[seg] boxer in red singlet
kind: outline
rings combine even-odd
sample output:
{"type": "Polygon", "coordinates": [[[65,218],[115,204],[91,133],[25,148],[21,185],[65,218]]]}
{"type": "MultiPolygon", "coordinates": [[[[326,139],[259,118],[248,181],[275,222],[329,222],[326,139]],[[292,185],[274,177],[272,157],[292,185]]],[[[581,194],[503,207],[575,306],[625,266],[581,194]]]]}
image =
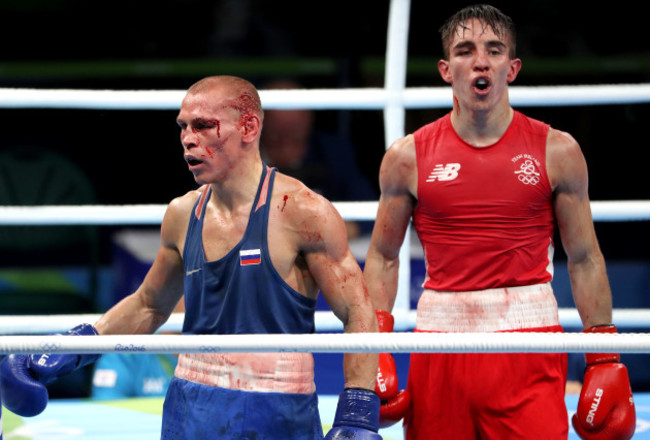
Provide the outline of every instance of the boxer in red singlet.
{"type": "MultiPolygon", "coordinates": [[[[594,232],[587,187],[588,171],[580,147],[571,136],[513,110],[509,102],[508,85],[516,78],[522,63],[515,56],[515,33],[511,19],[492,6],[478,5],[459,10],[441,29],[445,57],[438,64],[440,75],[453,88],[453,109],[449,114],[396,141],[386,153],[380,169],[381,194],[375,227],[363,271],[379,317],[389,322],[397,291],[398,254],[411,218],[425,253],[426,277],[417,309],[416,332],[443,332],[560,331],[557,304],[550,284],[553,274],[554,225],[556,221],[566,253],[575,302],[587,332],[614,332],[611,294],[603,257],[594,232]]],[[[396,394],[396,387],[380,396],[383,402],[382,419],[388,423],[404,418],[407,439],[567,439],[568,419],[565,404],[566,354],[421,354],[412,354],[407,392],[396,394]]],[[[627,372],[616,354],[587,354],[588,367],[573,427],[585,439],[629,439],[635,428],[634,406],[627,372]],[[595,409],[592,404],[598,395],[604,396],[595,409]]],[[[391,364],[382,354],[377,384],[395,383],[391,364]]]]}

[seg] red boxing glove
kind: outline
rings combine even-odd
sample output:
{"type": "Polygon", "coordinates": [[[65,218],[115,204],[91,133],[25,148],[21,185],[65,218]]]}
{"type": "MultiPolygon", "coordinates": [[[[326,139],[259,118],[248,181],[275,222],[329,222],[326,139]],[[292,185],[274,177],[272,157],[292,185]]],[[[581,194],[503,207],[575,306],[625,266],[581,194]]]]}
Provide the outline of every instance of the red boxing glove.
{"type": "MultiPolygon", "coordinates": [[[[576,414],[572,418],[573,427],[581,438],[587,440],[627,440],[633,437],[636,425],[635,407],[627,370],[625,366],[620,363],[620,354],[586,353],[585,357],[587,366],[584,376],[583,386],[580,395],[576,414]]],[[[616,333],[618,329],[613,325],[591,327],[583,331],[587,333],[616,333]]]]}
{"type": "Polygon", "coordinates": [[[409,390],[403,389],[397,392],[396,396],[386,401],[381,401],[380,410],[380,415],[379,428],[387,428],[400,421],[407,415],[410,409],[411,400],[409,390]]]}
{"type": "MultiPolygon", "coordinates": [[[[375,391],[382,401],[395,397],[398,391],[398,380],[396,370],[396,366],[393,355],[389,353],[380,353],[378,371],[376,380],[375,391]]],[[[383,310],[376,310],[377,321],[380,332],[393,332],[394,324],[394,317],[389,313],[383,310]]]]}
{"type": "MultiPolygon", "coordinates": [[[[389,353],[379,353],[379,364],[376,382],[375,391],[381,400],[380,413],[380,428],[386,428],[400,421],[408,413],[410,406],[410,395],[407,390],[398,390],[398,379],[394,357],[389,353]]],[[[394,317],[386,311],[382,310],[376,310],[379,332],[393,332],[394,326],[394,317]]]]}

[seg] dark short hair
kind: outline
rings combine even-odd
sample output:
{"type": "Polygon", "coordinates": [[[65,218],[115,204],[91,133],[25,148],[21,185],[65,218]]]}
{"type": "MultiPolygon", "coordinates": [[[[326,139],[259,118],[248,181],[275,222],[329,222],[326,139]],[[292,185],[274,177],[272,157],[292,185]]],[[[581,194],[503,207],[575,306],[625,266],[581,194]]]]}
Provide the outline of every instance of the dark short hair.
{"type": "Polygon", "coordinates": [[[498,9],[490,5],[484,4],[478,4],[463,8],[447,19],[439,31],[441,35],[444,58],[449,59],[450,46],[457,31],[458,27],[473,19],[477,19],[483,23],[485,27],[490,27],[497,36],[509,39],[510,45],[509,58],[515,58],[516,54],[516,32],[514,23],[511,18],[503,13],[498,9]]]}

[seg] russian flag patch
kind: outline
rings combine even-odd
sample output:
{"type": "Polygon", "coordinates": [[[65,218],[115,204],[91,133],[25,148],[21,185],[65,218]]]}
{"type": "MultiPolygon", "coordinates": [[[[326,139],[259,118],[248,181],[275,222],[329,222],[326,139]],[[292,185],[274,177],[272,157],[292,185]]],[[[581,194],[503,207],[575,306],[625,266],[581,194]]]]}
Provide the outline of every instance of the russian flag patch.
{"type": "Polygon", "coordinates": [[[253,265],[257,265],[261,264],[261,253],[260,249],[255,249],[251,250],[240,250],[240,265],[242,266],[253,265]]]}

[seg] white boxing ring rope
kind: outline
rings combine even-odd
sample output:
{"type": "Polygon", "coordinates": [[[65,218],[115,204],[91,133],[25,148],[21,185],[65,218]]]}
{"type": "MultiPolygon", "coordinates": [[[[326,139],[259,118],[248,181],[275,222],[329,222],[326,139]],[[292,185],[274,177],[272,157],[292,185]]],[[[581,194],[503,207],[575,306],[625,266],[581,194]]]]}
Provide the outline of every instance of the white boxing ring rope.
{"type": "MultiPolygon", "coordinates": [[[[15,206],[0,206],[0,224],[5,226],[14,225],[28,226],[51,225],[160,225],[167,206],[162,204],[142,204],[140,205],[83,205],[73,206],[69,205],[15,206]]],[[[591,208],[594,221],[607,222],[634,221],[645,221],[650,220],[650,200],[636,200],[634,201],[591,201],[591,208]]],[[[359,201],[357,202],[333,202],[334,206],[345,220],[356,221],[374,221],[379,203],[359,201]]]]}
{"type": "MultiPolygon", "coordinates": [[[[396,92],[381,88],[304,89],[288,90],[260,90],[260,95],[266,109],[360,110],[382,110],[388,105],[396,102],[405,109],[446,108],[452,106],[452,95],[449,87],[405,87],[396,92]]],[[[185,90],[109,90],[0,88],[0,108],[88,109],[105,110],[179,110],[185,90]]],[[[549,86],[510,86],[510,102],[516,107],[549,106],[614,105],[650,103],[650,83],[633,84],[549,86]]]]}
{"type": "Polygon", "coordinates": [[[81,354],[118,352],[139,354],[178,353],[233,353],[278,352],[347,353],[353,352],[394,353],[428,352],[445,353],[540,353],[597,352],[646,353],[650,351],[650,334],[645,333],[609,334],[508,332],[502,333],[382,333],[380,338],[371,333],[266,334],[246,335],[104,335],[91,337],[54,335],[42,336],[0,336],[0,355],[13,354],[37,354],[42,353],[81,354]]]}

